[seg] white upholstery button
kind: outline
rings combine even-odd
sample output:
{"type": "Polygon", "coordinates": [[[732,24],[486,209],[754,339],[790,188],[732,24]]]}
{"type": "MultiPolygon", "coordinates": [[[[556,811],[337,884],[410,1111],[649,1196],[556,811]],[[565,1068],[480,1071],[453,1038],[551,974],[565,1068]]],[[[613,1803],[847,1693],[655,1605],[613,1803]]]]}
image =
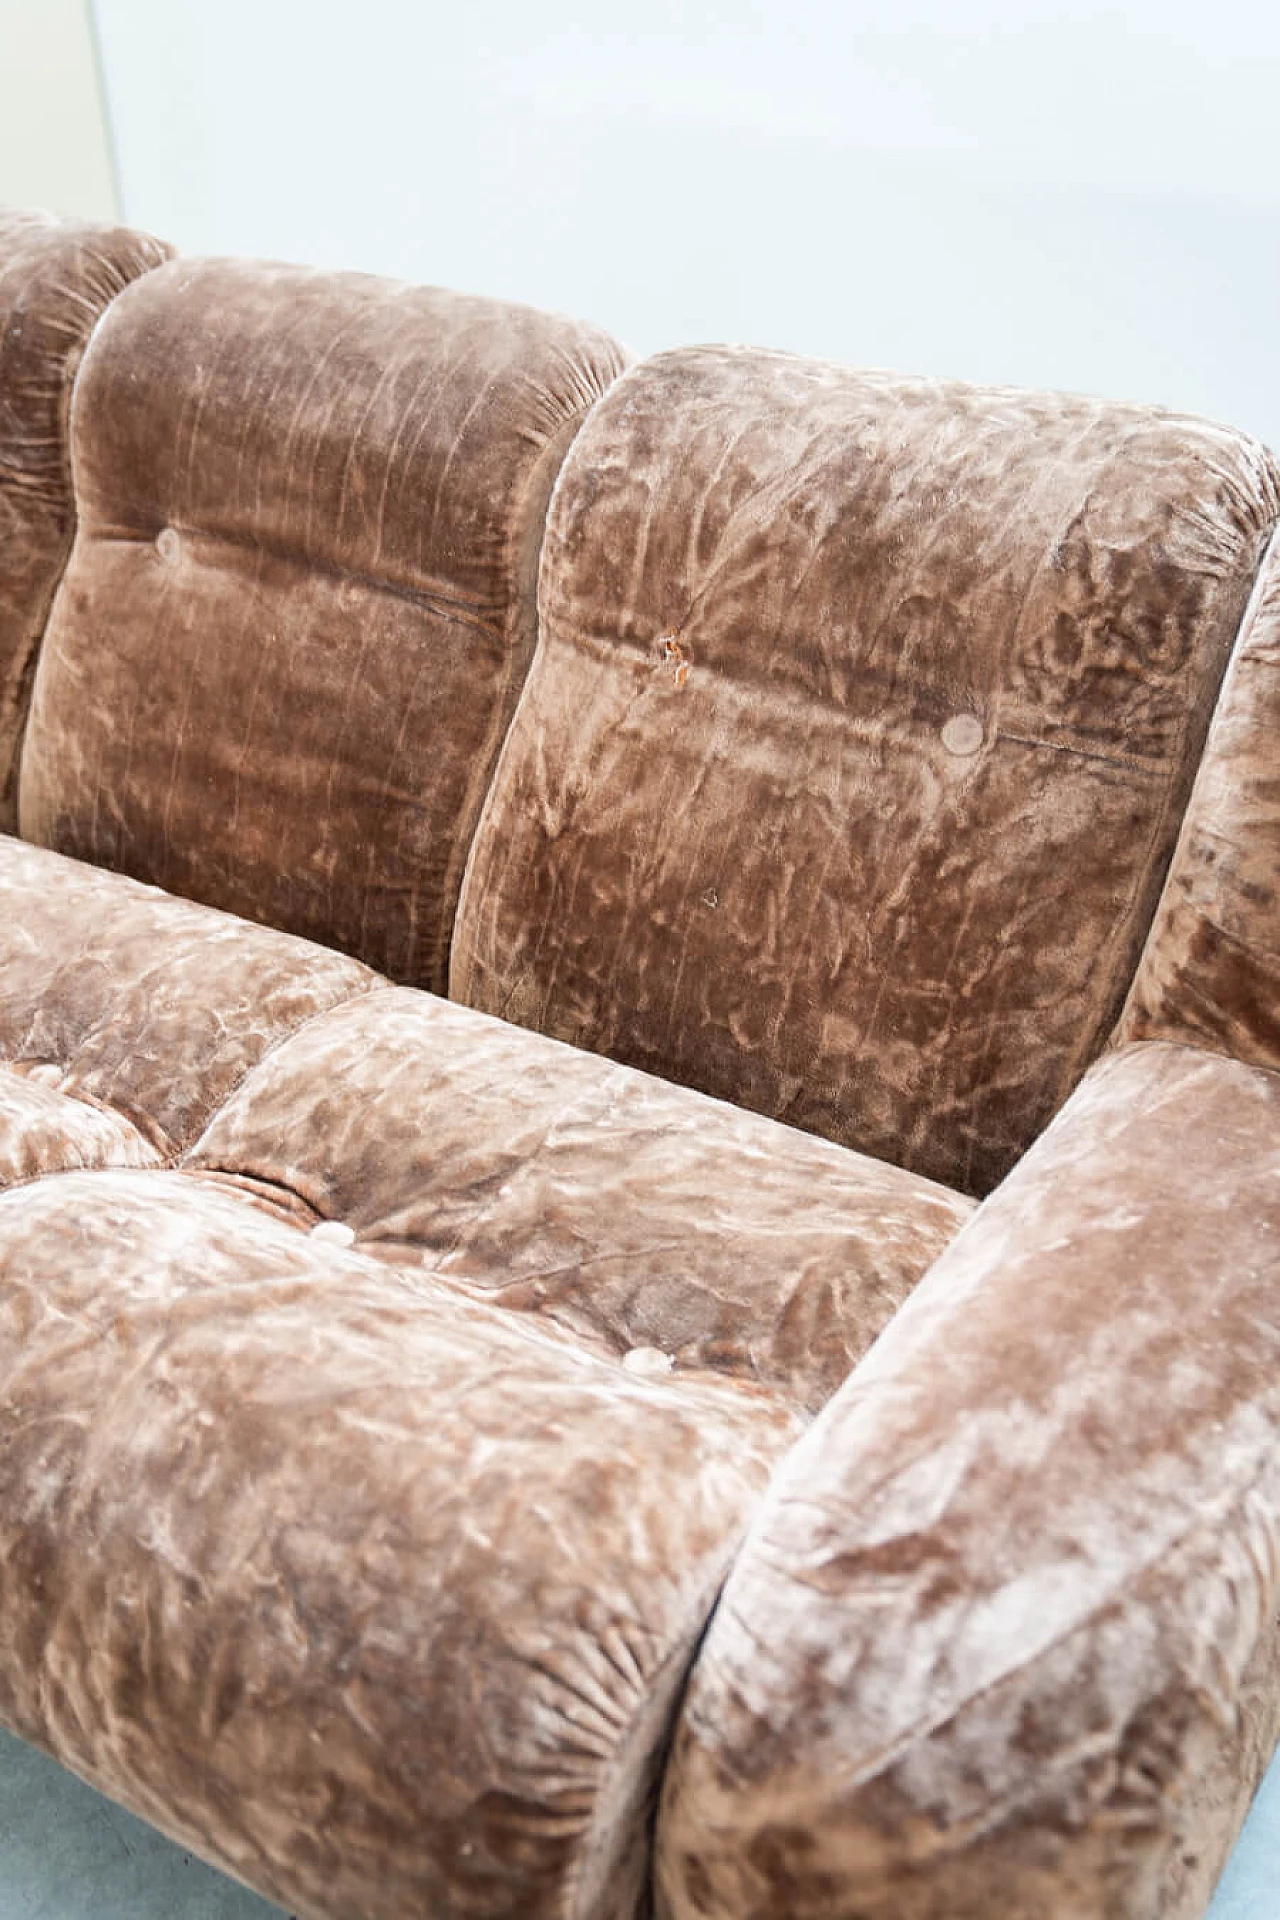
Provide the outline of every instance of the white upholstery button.
{"type": "Polygon", "coordinates": [[[629,1349],[623,1357],[622,1366],[631,1373],[646,1377],[660,1377],[670,1372],[674,1364],[672,1356],[657,1348],[649,1346],[641,1346],[629,1349]]]}
{"type": "Polygon", "coordinates": [[[943,726],[941,736],[944,747],[951,754],[958,757],[971,757],[979,750],[983,742],[984,734],[981,721],[971,713],[953,715],[943,726]]]}
{"type": "Polygon", "coordinates": [[[158,556],[166,564],[174,564],[179,557],[181,544],[178,532],[172,527],[166,527],[158,535],[155,543],[158,556]]]}
{"type": "Polygon", "coordinates": [[[356,1237],[354,1229],[346,1223],[335,1220],[326,1220],[319,1223],[311,1229],[309,1237],[325,1244],[344,1247],[352,1244],[356,1237]]]}

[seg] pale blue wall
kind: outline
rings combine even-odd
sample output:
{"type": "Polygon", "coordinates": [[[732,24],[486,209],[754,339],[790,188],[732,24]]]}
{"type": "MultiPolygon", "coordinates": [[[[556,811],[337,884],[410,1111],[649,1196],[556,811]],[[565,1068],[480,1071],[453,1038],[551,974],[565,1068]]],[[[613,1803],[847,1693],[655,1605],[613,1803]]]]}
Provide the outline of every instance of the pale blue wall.
{"type": "Polygon", "coordinates": [[[366,0],[96,0],[127,212],[190,249],[252,251],[369,268],[569,308],[608,324],[641,351],[687,339],[741,338],[870,364],[1148,398],[1227,419],[1280,443],[1280,7],[1255,0],[1128,0],[1112,6],[1038,0],[691,0],[610,11],[596,0],[459,0],[453,5],[366,0]]]}

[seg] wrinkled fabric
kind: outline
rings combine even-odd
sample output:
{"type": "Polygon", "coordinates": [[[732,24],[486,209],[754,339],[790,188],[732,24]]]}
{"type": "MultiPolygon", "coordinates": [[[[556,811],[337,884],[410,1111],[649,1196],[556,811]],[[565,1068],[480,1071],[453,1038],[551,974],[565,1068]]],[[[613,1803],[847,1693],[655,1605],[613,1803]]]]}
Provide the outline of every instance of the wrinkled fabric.
{"type": "Polygon", "coordinates": [[[347,951],[403,982],[442,988],[455,904],[474,825],[535,641],[534,580],[547,496],[578,420],[622,367],[621,351],[599,330],[525,308],[368,278],[252,263],[178,260],[129,291],[98,330],[78,380],[72,422],[80,528],[38,671],[19,793],[23,837],[347,951]]]}
{"type": "Polygon", "coordinates": [[[1280,478],[1255,442],[1156,410],[870,375],[743,349],[681,350],[634,368],[599,330],[494,302],[298,268],[161,258],[150,242],[22,218],[0,224],[0,788],[40,651],[20,782],[23,832],[95,864],[0,837],[0,1719],[209,1859],[312,1920],[698,1920],[1196,1920],[1280,1723],[1280,1315],[1280,1042],[1276,1036],[1276,655],[1280,478]],[[1117,1051],[1095,1066],[1138,965],[1117,1051]]]}
{"type": "Polygon", "coordinates": [[[555,1920],[636,1920],[646,1910],[652,1813],[679,1690],[738,1541],[780,1457],[972,1212],[972,1203],[905,1173],[420,992],[392,987],[352,959],[21,843],[0,841],[0,1719],[205,1857],[314,1920],[396,1920],[411,1912],[555,1920]]]}
{"type": "Polygon", "coordinates": [[[182,901],[151,888],[0,836],[0,1060],[73,1100],[111,1109],[149,1142],[163,1160],[190,1146],[214,1112],[267,1051],[316,1015],[382,983],[368,970],[344,956],[182,901]]]}
{"type": "Polygon", "coordinates": [[[999,1192],[978,1211],[774,1477],[700,1652],[674,1745],[658,1835],[658,1915],[677,1920],[1025,1920],[1032,1915],[1198,1920],[1280,1729],[1280,1077],[1188,1048],[1148,1044],[1105,1059],[999,1192]]]}
{"type": "Polygon", "coordinates": [[[14,1186],[50,1173],[113,1167],[144,1167],[162,1164],[162,1156],[153,1142],[123,1115],[90,1099],[63,1091],[63,1067],[50,1061],[0,1067],[0,1187],[14,1186]]]}
{"type": "Polygon", "coordinates": [[[184,1164],[282,1188],[355,1233],[357,1246],[409,1272],[432,1272],[458,1289],[642,1368],[709,1369],[766,1386],[800,1413],[817,1413],[972,1211],[971,1202],[893,1168],[421,993],[389,988],[345,1003],[269,1053],[218,1112],[184,1164]]]}
{"type": "Polygon", "coordinates": [[[1229,431],[1150,409],[861,373],[747,349],[697,348],[662,355],[631,370],[596,409],[568,458],[553,502],[540,578],[540,649],[479,828],[460,912],[450,981],[453,997],[982,1194],[1031,1143],[1101,1046],[1120,1011],[1171,854],[1222,671],[1280,504],[1278,472],[1261,446],[1229,431]]]}
{"type": "Polygon", "coordinates": [[[122,288],[166,259],[171,251],[164,243],[128,229],[58,219],[50,215],[0,209],[0,832],[13,832],[17,818],[17,767],[36,656],[51,603],[70,549],[75,519],[68,446],[68,410],[73,379],[93,327],[122,288]]]}
{"type": "Polygon", "coordinates": [[[1168,880],[1118,1032],[1119,1042],[1151,1038],[1184,1039],[1260,1066],[1280,1068],[1280,546],[1273,542],[1223,687],[1168,880]]]}
{"type": "Polygon", "coordinates": [[[0,1718],[124,1804],[292,1911],[332,1920],[484,1915],[490,1920],[633,1920],[645,1883],[652,1798],[675,1695],[739,1535],[795,1425],[765,1395],[717,1381],[640,1379],[418,1276],[318,1240],[233,1193],[166,1170],[62,1174],[0,1197],[0,1718]]]}

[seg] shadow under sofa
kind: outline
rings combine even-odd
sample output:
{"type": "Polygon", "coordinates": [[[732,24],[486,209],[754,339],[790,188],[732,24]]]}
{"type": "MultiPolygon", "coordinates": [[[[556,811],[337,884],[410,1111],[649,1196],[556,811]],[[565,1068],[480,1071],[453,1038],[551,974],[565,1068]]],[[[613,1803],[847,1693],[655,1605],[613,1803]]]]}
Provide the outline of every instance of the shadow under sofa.
{"type": "Polygon", "coordinates": [[[0,215],[0,728],[7,830],[0,862],[0,1720],[264,1895],[307,1915],[847,1920],[1200,1914],[1280,1732],[1276,1662],[1280,1230],[1280,560],[1280,477],[1265,449],[1233,431],[1147,408],[866,373],[745,348],[685,348],[635,364],[598,328],[502,303],[295,267],[175,258],[149,237],[0,215]]]}

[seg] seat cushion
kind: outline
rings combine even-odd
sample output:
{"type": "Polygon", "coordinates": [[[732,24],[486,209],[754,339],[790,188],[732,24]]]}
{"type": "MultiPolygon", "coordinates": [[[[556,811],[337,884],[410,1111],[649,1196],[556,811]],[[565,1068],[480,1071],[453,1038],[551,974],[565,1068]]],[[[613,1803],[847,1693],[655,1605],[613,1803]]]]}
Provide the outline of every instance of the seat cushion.
{"type": "Polygon", "coordinates": [[[477,835],[453,948],[453,997],[818,1132],[975,1193],[986,1192],[1027,1148],[1102,1046],[1121,1008],[1174,844],[1223,669],[1280,505],[1280,476],[1263,447],[1225,429],[1147,408],[866,373],[747,349],[696,348],[661,355],[627,372],[584,426],[553,499],[540,584],[541,645],[477,835]]]}
{"type": "Polygon", "coordinates": [[[122,1113],[62,1090],[63,1069],[55,1065],[35,1064],[27,1070],[0,1067],[0,1188],[18,1185],[48,1173],[106,1167],[148,1167],[164,1163],[154,1144],[122,1113]]]}
{"type": "Polygon", "coordinates": [[[970,1201],[894,1168],[422,993],[391,988],[344,1002],[267,1055],[218,1112],[183,1164],[285,1189],[355,1232],[357,1245],[406,1271],[436,1274],[470,1298],[492,1302],[638,1368],[714,1371],[762,1385],[802,1414],[819,1410],[971,1212],[970,1201]]]}
{"type": "Polygon", "coordinates": [[[352,1920],[483,1914],[497,1920],[632,1920],[645,1879],[652,1794],[675,1696],[741,1531],[795,1423],[765,1396],[709,1379],[641,1380],[429,1280],[324,1241],[184,1174],[165,1171],[60,1174],[0,1197],[0,1718],[101,1788],[292,1911],[352,1920]]]}
{"type": "Polygon", "coordinates": [[[778,1460],[972,1210],[967,1200],[821,1141],[424,994],[390,986],[350,959],[19,843],[0,840],[0,1170],[15,1182],[0,1194],[0,1718],[121,1801],[288,1908],[338,1920],[396,1920],[410,1911],[516,1920],[637,1920],[645,1905],[653,1799],[680,1687],[735,1550],[778,1460]]]}
{"type": "Polygon", "coordinates": [[[24,837],[353,953],[402,981],[442,988],[458,887],[482,799],[535,643],[534,577],[548,496],[569,438],[623,364],[621,350],[599,330],[525,308],[374,279],[254,263],[179,260],[130,290],[97,331],[78,378],[71,424],[79,521],[75,547],[40,659],[21,776],[24,837]]]}
{"type": "Polygon", "coordinates": [[[70,464],[68,418],[72,384],[88,339],[107,306],[127,284],[164,261],[171,250],[161,242],[133,231],[0,208],[0,556],[0,832],[16,827],[18,759],[37,651],[55,591],[70,551],[75,518],[70,464]]]}
{"type": "Polygon", "coordinates": [[[112,1110],[151,1143],[160,1159],[173,1159],[193,1142],[215,1110],[264,1054],[316,1014],[381,984],[375,974],[345,956],[204,908],[8,837],[0,839],[0,1061],[81,1103],[112,1110]]]}

